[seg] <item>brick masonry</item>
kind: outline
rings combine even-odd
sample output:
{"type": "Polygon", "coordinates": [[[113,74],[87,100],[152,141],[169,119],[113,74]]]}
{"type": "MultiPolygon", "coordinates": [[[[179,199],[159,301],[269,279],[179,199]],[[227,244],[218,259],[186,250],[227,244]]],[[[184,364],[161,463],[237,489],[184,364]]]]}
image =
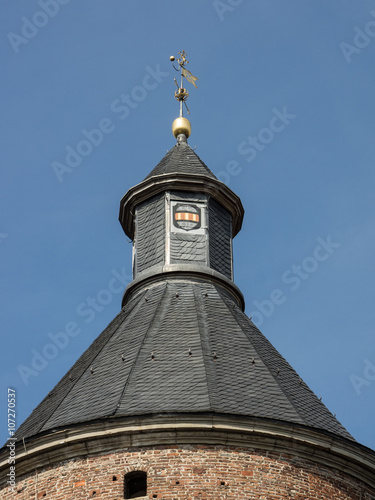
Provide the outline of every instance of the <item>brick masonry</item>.
{"type": "Polygon", "coordinates": [[[128,449],[104,455],[73,459],[32,473],[22,478],[17,478],[16,493],[11,493],[7,487],[0,492],[0,500],[23,500],[38,499],[67,500],[84,499],[119,500],[124,498],[124,474],[136,470],[147,471],[148,483],[147,497],[142,498],[165,500],[228,500],[279,500],[283,499],[298,500],[375,500],[375,492],[359,481],[334,469],[318,465],[293,455],[251,450],[245,448],[213,446],[193,446],[186,445],[179,447],[158,446],[128,449]]]}

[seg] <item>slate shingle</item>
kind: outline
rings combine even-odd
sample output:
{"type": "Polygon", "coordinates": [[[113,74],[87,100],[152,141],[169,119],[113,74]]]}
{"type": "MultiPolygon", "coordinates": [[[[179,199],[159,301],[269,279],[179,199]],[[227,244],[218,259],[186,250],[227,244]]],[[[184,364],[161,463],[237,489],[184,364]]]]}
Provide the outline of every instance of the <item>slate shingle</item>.
{"type": "MultiPolygon", "coordinates": [[[[292,368],[239,308],[233,300],[221,287],[210,282],[199,282],[182,278],[170,280],[162,278],[149,289],[135,292],[119,315],[113,320],[19,428],[15,434],[18,439],[30,437],[42,432],[51,432],[55,429],[102,419],[160,413],[197,413],[204,412],[270,419],[306,426],[353,440],[350,435],[306,385],[292,368]]],[[[137,267],[139,271],[163,260],[164,250],[163,228],[164,226],[163,197],[156,197],[152,203],[138,208],[138,238],[144,241],[143,253],[139,251],[137,267]],[[159,239],[155,236],[155,224],[158,229],[159,239]]],[[[214,268],[231,278],[230,223],[230,216],[216,201],[210,200],[209,224],[213,245],[210,256],[214,268]]],[[[173,147],[146,178],[171,173],[189,173],[216,179],[214,175],[185,142],[173,147]]],[[[199,239],[188,237],[183,240],[186,260],[202,251],[199,239]]],[[[172,258],[175,244],[182,244],[177,237],[171,243],[172,258]]],[[[202,194],[196,193],[197,200],[201,200],[202,194]]]]}
{"type": "Polygon", "coordinates": [[[175,145],[164,157],[145,179],[163,174],[180,173],[203,175],[207,176],[213,179],[217,179],[215,175],[211,171],[191,148],[187,143],[181,143],[175,145]]]}
{"type": "Polygon", "coordinates": [[[141,204],[137,208],[137,258],[136,260],[137,272],[140,272],[152,266],[163,262],[165,255],[165,224],[164,203],[165,205],[164,195],[159,195],[150,200],[141,204]]]}
{"type": "Polygon", "coordinates": [[[220,272],[231,279],[232,275],[231,262],[232,262],[231,253],[231,241],[230,237],[231,233],[231,217],[228,211],[223,208],[220,204],[213,199],[211,199],[209,205],[209,221],[210,243],[210,266],[214,269],[220,272]]]}
{"type": "Polygon", "coordinates": [[[163,413],[188,413],[207,412],[273,419],[303,425],[330,432],[349,439],[353,439],[300,378],[292,368],[220,287],[213,284],[188,281],[164,280],[151,288],[138,293],[128,303],[125,308],[91,345],[72,368],[20,427],[17,432],[17,438],[29,437],[40,432],[97,419],[163,413]]]}

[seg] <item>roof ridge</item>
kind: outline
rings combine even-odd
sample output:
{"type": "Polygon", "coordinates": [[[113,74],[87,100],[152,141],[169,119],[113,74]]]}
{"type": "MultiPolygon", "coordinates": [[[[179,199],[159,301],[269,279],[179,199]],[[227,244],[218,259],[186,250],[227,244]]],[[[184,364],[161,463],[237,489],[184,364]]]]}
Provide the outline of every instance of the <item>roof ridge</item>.
{"type": "MultiPolygon", "coordinates": [[[[147,337],[154,326],[154,321],[159,311],[160,306],[166,293],[168,287],[168,283],[166,283],[163,293],[159,300],[155,306],[155,309],[148,327],[142,341],[139,346],[137,354],[133,362],[126,381],[120,395],[115,409],[112,415],[115,415],[121,403],[121,401],[130,382],[131,377],[138,360],[140,353],[145,342],[147,337]]],[[[146,289],[145,294],[150,290],[146,289]]]]}
{"type": "Polygon", "coordinates": [[[164,278],[147,289],[143,286],[128,302],[125,310],[120,313],[91,345],[45,399],[17,431],[17,438],[34,436],[44,432],[101,419],[158,413],[201,412],[227,413],[258,418],[267,418],[305,426],[355,441],[340,423],[300,378],[298,374],[255,326],[220,285],[181,275],[177,282],[164,278]],[[197,350],[192,359],[187,354],[188,347],[197,350]],[[126,363],[121,363],[120,356],[123,351],[126,355],[126,363]],[[91,378],[90,367],[94,360],[94,373],[91,378]],[[118,363],[112,362],[115,354],[118,363]]]}
{"type": "Polygon", "coordinates": [[[217,180],[217,178],[208,167],[187,143],[182,142],[175,144],[145,178],[146,179],[156,176],[173,173],[186,173],[200,175],[204,175],[217,180]]]}
{"type": "Polygon", "coordinates": [[[252,352],[252,362],[255,363],[255,356],[258,356],[261,368],[274,384],[273,388],[283,397],[283,405],[287,405],[288,410],[293,416],[294,421],[304,425],[304,421],[295,407],[280,386],[273,375],[269,366],[261,356],[242,326],[235,316],[233,312],[239,310],[235,303],[219,290],[217,290],[221,302],[223,306],[228,313],[229,317],[233,319],[238,330],[241,335],[246,341],[252,352]]]}
{"type": "MultiPolygon", "coordinates": [[[[302,421],[304,425],[310,425],[306,421],[304,417],[300,415],[298,409],[284,389],[279,382],[279,379],[275,375],[263,358],[261,354],[251,341],[251,344],[261,360],[264,365],[267,369],[270,374],[273,378],[277,385],[296,413],[302,421]]],[[[239,321],[234,313],[234,307],[229,307],[227,303],[226,305],[237,324],[244,333],[250,340],[249,336],[245,330],[241,326],[239,321]]],[[[288,364],[294,372],[294,370],[288,362],[288,364]]],[[[311,391],[315,395],[315,394],[311,391]]]]}
{"type": "Polygon", "coordinates": [[[204,355],[205,357],[203,342],[203,337],[209,346],[210,346],[209,336],[207,334],[207,323],[204,317],[204,311],[201,302],[203,297],[198,297],[198,291],[196,286],[193,286],[193,290],[194,298],[196,306],[196,313],[199,335],[205,375],[208,400],[209,406],[212,412],[213,407],[211,399],[211,395],[209,389],[209,377],[207,371],[207,365],[204,361],[204,355]],[[199,327],[202,326],[202,328],[199,327]]]}
{"type": "MultiPolygon", "coordinates": [[[[37,406],[25,421],[21,425],[16,432],[18,434],[25,424],[29,422],[33,415],[34,411],[40,407],[43,403],[47,402],[49,398],[54,393],[55,389],[60,386],[70,377],[72,370],[76,367],[79,362],[85,355],[90,347],[99,342],[100,335],[94,339],[94,340],[90,345],[75,362],[65,374],[48,393],[42,401],[37,406]]],[[[74,380],[72,380],[68,391],[64,393],[57,405],[53,410],[53,412],[48,414],[46,418],[37,426],[37,430],[34,434],[41,432],[43,432],[43,428],[55,413],[65,399],[81,378],[83,374],[93,361],[88,359],[86,363],[80,371],[80,375],[74,380]]],[[[114,331],[111,333],[109,338],[111,338],[122,324],[125,319],[133,312],[138,302],[136,300],[132,307],[127,310],[121,310],[118,314],[107,326],[105,330],[109,331],[112,325],[118,321],[118,323],[114,331]]],[[[99,352],[106,346],[108,339],[103,344],[99,352]]],[[[96,358],[99,353],[97,353],[94,359],[96,358]]]]}
{"type": "MultiPolygon", "coordinates": [[[[57,410],[74,387],[82,377],[86,371],[89,365],[93,363],[93,362],[99,355],[105,347],[110,339],[114,336],[123,323],[123,321],[129,317],[135,310],[139,306],[141,297],[139,297],[137,301],[133,304],[129,311],[120,311],[119,316],[124,312],[124,317],[120,323],[117,326],[105,343],[103,343],[102,347],[98,350],[92,359],[87,363],[85,367],[81,372],[81,373],[76,379],[69,390],[60,401],[58,405],[45,421],[42,427],[47,424],[48,420],[50,420],[57,410]]],[[[66,377],[69,374],[70,370],[66,373],[66,377]]],[[[96,339],[92,342],[94,343],[96,339]]],[[[76,361],[78,362],[80,358],[76,361]]]]}
{"type": "MultiPolygon", "coordinates": [[[[282,360],[287,365],[288,369],[292,372],[293,378],[298,377],[301,384],[306,392],[307,389],[315,403],[319,405],[322,410],[333,419],[337,428],[336,430],[331,429],[331,431],[342,436],[344,431],[346,435],[345,437],[355,441],[355,440],[343,425],[337,420],[326,406],[321,401],[290,364],[279,352],[273,345],[258,329],[252,322],[247,325],[242,325],[234,313],[237,308],[232,308],[228,307],[234,319],[247,337],[260,357],[277,384],[277,385],[295,410],[297,414],[306,426],[315,427],[306,418],[299,407],[296,400],[294,401],[288,393],[278,377],[264,359],[262,354],[253,343],[250,332],[246,331],[248,326],[255,328],[256,332],[262,336],[268,345],[268,349],[272,349],[282,360]]],[[[327,428],[323,424],[321,428],[327,428]]]]}

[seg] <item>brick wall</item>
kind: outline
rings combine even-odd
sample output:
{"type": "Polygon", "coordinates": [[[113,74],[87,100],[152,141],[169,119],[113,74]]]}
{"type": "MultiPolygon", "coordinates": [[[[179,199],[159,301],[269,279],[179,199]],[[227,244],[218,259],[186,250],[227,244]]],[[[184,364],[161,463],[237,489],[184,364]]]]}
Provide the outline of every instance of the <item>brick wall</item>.
{"type": "Polygon", "coordinates": [[[124,498],[124,474],[136,470],[146,471],[148,476],[147,498],[163,500],[230,500],[278,500],[282,499],[297,500],[375,500],[375,492],[356,480],[339,472],[290,455],[269,452],[251,451],[245,448],[210,446],[185,446],[171,447],[164,446],[130,449],[101,456],[73,459],[39,471],[17,479],[16,493],[10,493],[8,487],[0,492],[0,500],[25,500],[38,499],[67,500],[84,499],[119,500],[124,498]]]}

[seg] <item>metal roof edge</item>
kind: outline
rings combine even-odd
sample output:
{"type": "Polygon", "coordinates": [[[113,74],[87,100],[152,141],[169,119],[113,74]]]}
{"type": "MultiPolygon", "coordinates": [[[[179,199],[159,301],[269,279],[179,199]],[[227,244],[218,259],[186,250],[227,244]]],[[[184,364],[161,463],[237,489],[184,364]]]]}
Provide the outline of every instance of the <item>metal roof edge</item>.
{"type": "Polygon", "coordinates": [[[160,283],[166,280],[195,280],[208,282],[221,287],[227,291],[235,300],[243,312],[245,309],[245,300],[242,293],[235,283],[221,273],[203,265],[191,264],[172,264],[168,265],[159,265],[153,266],[139,274],[127,287],[124,293],[122,301],[123,308],[132,295],[140,290],[160,283]]]}

